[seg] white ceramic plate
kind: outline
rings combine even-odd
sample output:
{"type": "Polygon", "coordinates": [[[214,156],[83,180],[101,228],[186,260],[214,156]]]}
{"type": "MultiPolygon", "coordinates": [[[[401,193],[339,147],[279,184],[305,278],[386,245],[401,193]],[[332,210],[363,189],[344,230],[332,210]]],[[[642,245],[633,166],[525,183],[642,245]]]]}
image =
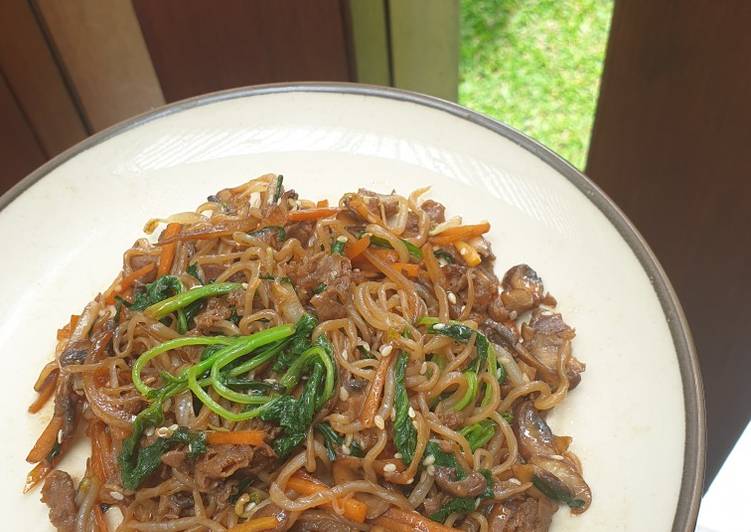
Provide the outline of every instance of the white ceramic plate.
{"type": "MultiPolygon", "coordinates": [[[[3,236],[3,274],[0,278],[0,348],[4,361],[1,418],[0,461],[5,478],[0,487],[0,505],[11,518],[11,529],[50,530],[38,491],[24,497],[20,492],[29,466],[23,460],[50,414],[31,417],[25,411],[34,396],[32,385],[38,372],[54,351],[56,329],[108,284],[121,266],[121,254],[141,233],[147,218],[193,209],[210,193],[267,172],[284,173],[285,183],[307,197],[337,199],[342,193],[362,186],[379,191],[408,191],[430,184],[433,197],[467,220],[490,220],[498,273],[522,261],[534,266],[558,300],[566,321],[576,327],[575,354],[588,365],[581,383],[549,420],[556,433],[571,435],[593,493],[593,505],[583,516],[571,517],[563,507],[555,516],[553,531],[693,531],[702,479],[704,428],[701,386],[690,336],[677,300],[651,252],[619,210],[588,180],[554,154],[510,128],[455,105],[431,98],[389,89],[340,84],[306,85],[245,88],[183,101],[103,131],[50,162],[5,195],[0,203],[0,232],[3,236]]],[[[80,465],[67,458],[62,467],[80,472],[80,465]]]]}

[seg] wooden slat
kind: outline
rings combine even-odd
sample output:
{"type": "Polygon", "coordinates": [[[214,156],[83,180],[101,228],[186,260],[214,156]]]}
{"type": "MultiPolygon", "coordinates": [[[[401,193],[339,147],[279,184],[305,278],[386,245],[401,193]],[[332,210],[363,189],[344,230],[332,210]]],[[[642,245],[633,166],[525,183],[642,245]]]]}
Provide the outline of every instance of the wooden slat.
{"type": "Polygon", "coordinates": [[[659,2],[651,0],[621,0],[616,5],[587,169],[588,174],[610,194],[641,230],[666,269],[687,312],[699,352],[706,393],[708,430],[708,461],[707,480],[711,480],[732,445],[749,420],[751,400],[751,359],[747,337],[751,314],[751,135],[751,31],[747,28],[751,15],[751,3],[746,0],[659,2]]]}
{"type": "Polygon", "coordinates": [[[138,24],[131,2],[127,0],[79,0],[71,1],[45,0],[32,0],[41,16],[79,100],[86,118],[94,130],[99,130],[124,119],[165,103],[164,99],[138,24]]]}
{"type": "Polygon", "coordinates": [[[41,143],[47,157],[53,156],[86,137],[87,131],[47,43],[28,2],[24,0],[3,0],[0,4],[0,62],[7,81],[41,143]]]}
{"type": "Polygon", "coordinates": [[[459,0],[388,0],[390,25],[392,70],[394,86],[425,93],[453,101],[457,101],[458,91],[459,24],[459,0]]]}
{"type": "Polygon", "coordinates": [[[349,8],[351,21],[353,48],[355,59],[357,81],[363,83],[385,85],[391,85],[391,80],[386,5],[385,0],[349,0],[349,8]]]}
{"type": "Polygon", "coordinates": [[[166,98],[172,101],[203,93],[239,86],[272,82],[308,80],[325,80],[346,81],[351,79],[345,32],[345,20],[339,0],[225,0],[221,2],[206,2],[202,0],[134,0],[134,6],[166,98]]]}
{"type": "Polygon", "coordinates": [[[37,167],[44,163],[46,157],[18,103],[8,85],[4,76],[0,72],[0,162],[0,194],[4,192],[18,181],[37,167]]]}

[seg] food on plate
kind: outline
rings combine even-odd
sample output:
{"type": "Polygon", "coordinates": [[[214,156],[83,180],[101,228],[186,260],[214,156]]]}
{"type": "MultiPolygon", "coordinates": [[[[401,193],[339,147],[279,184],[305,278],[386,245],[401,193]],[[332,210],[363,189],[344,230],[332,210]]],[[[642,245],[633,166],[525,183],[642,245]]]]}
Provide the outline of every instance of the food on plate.
{"type": "Polygon", "coordinates": [[[424,197],[426,188],[405,196],[360,190],[344,195],[336,205],[306,200],[283,187],[283,177],[269,174],[211,196],[195,210],[149,221],[144,231],[159,234],[156,240],[139,239],[123,254],[123,267],[113,283],[57,332],[56,358],[44,367],[35,385],[38,397],[28,410],[37,413],[51,400],[51,419],[26,459],[35,465],[27,479],[27,491],[40,484],[51,522],[59,530],[107,530],[107,512],[120,512],[120,530],[227,530],[238,532],[269,530],[486,530],[507,532],[548,530],[553,513],[563,505],[576,515],[588,509],[592,495],[568,436],[554,435],[544,418],[579,383],[585,366],[572,353],[573,329],[566,324],[537,272],[525,263],[512,267],[499,279],[493,271],[495,257],[486,236],[491,228],[487,222],[465,223],[457,216],[446,219],[443,204],[424,197]],[[56,467],[77,438],[84,437],[91,447],[83,478],[75,479],[56,467]]]}

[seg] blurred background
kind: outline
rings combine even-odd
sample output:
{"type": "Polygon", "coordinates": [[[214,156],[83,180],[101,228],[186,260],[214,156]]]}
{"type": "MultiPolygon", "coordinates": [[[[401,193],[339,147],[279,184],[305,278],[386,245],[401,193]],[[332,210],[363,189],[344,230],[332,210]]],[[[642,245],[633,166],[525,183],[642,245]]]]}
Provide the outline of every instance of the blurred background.
{"type": "MultiPolygon", "coordinates": [[[[748,154],[751,137],[751,3],[747,0],[395,0],[106,0],[0,0],[0,193],[47,160],[96,131],[160,105],[207,92],[253,84],[290,81],[348,81],[392,86],[426,93],[457,102],[505,122],[552,148],[588,175],[614,199],[647,238],[674,283],[689,318],[700,355],[706,393],[709,430],[707,484],[711,480],[750,419],[751,409],[751,358],[744,330],[751,321],[751,158],[748,154]]],[[[638,373],[650,368],[635,368],[634,375],[622,376],[623,383],[638,389],[638,373]]]]}

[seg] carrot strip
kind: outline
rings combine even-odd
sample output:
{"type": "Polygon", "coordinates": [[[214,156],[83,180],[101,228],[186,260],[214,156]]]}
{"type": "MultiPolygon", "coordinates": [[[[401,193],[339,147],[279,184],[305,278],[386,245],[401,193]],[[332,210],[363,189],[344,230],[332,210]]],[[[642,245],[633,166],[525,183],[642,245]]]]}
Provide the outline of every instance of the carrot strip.
{"type": "Polygon", "coordinates": [[[437,235],[431,238],[431,240],[434,244],[441,245],[445,245],[450,244],[458,240],[467,240],[486,233],[490,230],[490,225],[487,221],[483,223],[474,225],[467,225],[449,228],[437,235]]]}
{"type": "Polygon", "coordinates": [[[275,529],[279,523],[275,517],[271,516],[262,517],[251,519],[243,523],[230,528],[228,532],[256,532],[275,529]]]}
{"type": "MultiPolygon", "coordinates": [[[[175,242],[171,242],[162,246],[157,273],[157,278],[168,274],[173,264],[177,243],[175,242]]],[[[178,223],[171,223],[167,225],[160,238],[170,238],[177,235],[180,232],[182,225],[178,223]]]]}
{"type": "Polygon", "coordinates": [[[94,513],[94,520],[96,528],[96,532],[108,532],[108,526],[104,517],[104,514],[99,504],[95,504],[93,509],[94,513]]]}
{"type": "Polygon", "coordinates": [[[207,443],[211,445],[231,444],[238,445],[244,445],[261,446],[265,445],[264,439],[267,433],[262,430],[248,430],[246,431],[214,431],[206,433],[207,443]]]}
{"type": "Polygon", "coordinates": [[[453,243],[460,255],[463,259],[470,267],[474,267],[480,264],[482,259],[476,249],[468,243],[462,240],[458,240],[453,243]]]}
{"type": "Polygon", "coordinates": [[[105,294],[104,299],[107,304],[113,304],[115,296],[120,294],[131,287],[136,281],[152,271],[155,267],[154,263],[150,263],[126,275],[119,281],[115,283],[113,287],[107,292],[105,294]]]}
{"type": "Polygon", "coordinates": [[[26,461],[30,463],[36,463],[45,459],[53,448],[57,440],[57,436],[58,432],[63,425],[63,421],[62,417],[55,416],[50,421],[27,456],[26,461]]]}
{"type": "Polygon", "coordinates": [[[410,277],[414,278],[418,276],[420,271],[420,265],[416,264],[398,262],[393,264],[393,267],[398,271],[405,274],[410,277]]]}
{"type": "Polygon", "coordinates": [[[384,518],[392,520],[396,522],[412,526],[414,530],[425,532],[457,532],[458,529],[447,527],[428,518],[414,511],[405,511],[392,507],[383,514],[384,518]]]}
{"type": "Polygon", "coordinates": [[[377,518],[372,523],[382,527],[390,532],[414,532],[415,528],[413,526],[409,525],[381,516],[377,518]]]}
{"type": "Polygon", "coordinates": [[[288,214],[288,221],[292,222],[303,221],[312,221],[335,215],[339,212],[338,208],[321,207],[321,208],[306,209],[293,211],[288,214]]]}
{"type": "Polygon", "coordinates": [[[376,412],[380,405],[380,401],[390,364],[393,357],[393,352],[387,357],[383,358],[369,387],[362,408],[359,418],[363,427],[368,428],[373,426],[376,412]]]}
{"type": "Polygon", "coordinates": [[[33,414],[38,412],[47,402],[54,392],[56,387],[59,371],[55,369],[48,374],[38,391],[38,396],[28,408],[28,412],[33,414]]]}
{"type": "Polygon", "coordinates": [[[355,258],[359,256],[367,249],[370,244],[370,236],[368,235],[363,236],[363,237],[352,242],[348,242],[345,246],[345,254],[350,260],[355,258]]]}
{"type": "Polygon", "coordinates": [[[320,208],[324,208],[329,207],[329,203],[328,199],[322,199],[324,200],[319,200],[316,205],[316,207],[320,208]]]}
{"type": "MultiPolygon", "coordinates": [[[[311,495],[329,489],[329,486],[311,477],[307,478],[298,475],[294,475],[289,479],[286,486],[303,496],[311,495]]],[[[362,502],[356,499],[349,497],[343,497],[338,500],[343,509],[343,514],[346,518],[362,524],[365,520],[367,512],[367,506],[362,502]]],[[[329,502],[325,506],[332,506],[329,502]]]]}
{"type": "Polygon", "coordinates": [[[27,493],[30,491],[52,470],[53,466],[47,461],[41,461],[27,474],[26,482],[23,493],[27,493]]]}

